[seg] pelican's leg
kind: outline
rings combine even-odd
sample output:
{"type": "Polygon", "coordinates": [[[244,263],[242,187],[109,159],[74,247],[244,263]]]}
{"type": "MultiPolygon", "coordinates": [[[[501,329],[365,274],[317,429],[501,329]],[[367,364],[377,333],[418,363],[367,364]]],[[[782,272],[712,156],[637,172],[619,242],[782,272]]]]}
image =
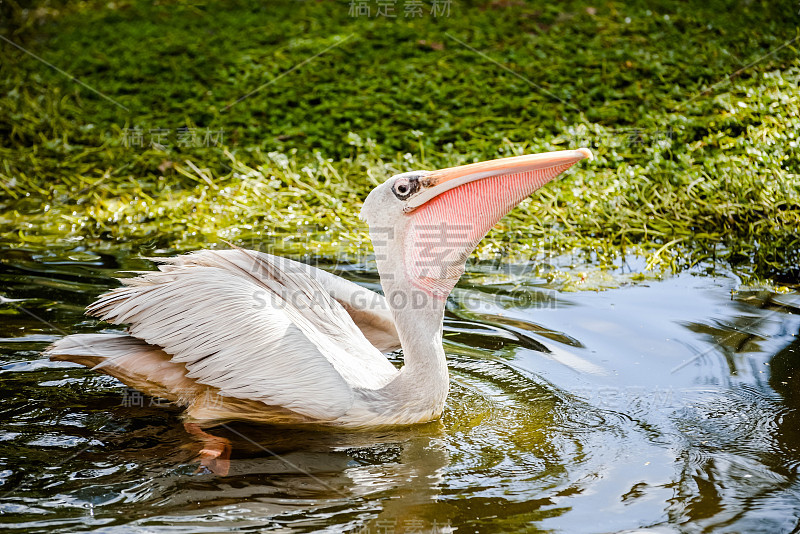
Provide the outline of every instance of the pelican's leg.
{"type": "Polygon", "coordinates": [[[186,431],[202,443],[202,447],[199,453],[198,458],[200,462],[200,471],[204,468],[219,476],[227,476],[230,466],[230,457],[232,449],[230,440],[207,433],[202,430],[198,424],[194,423],[184,423],[184,427],[186,431]]]}

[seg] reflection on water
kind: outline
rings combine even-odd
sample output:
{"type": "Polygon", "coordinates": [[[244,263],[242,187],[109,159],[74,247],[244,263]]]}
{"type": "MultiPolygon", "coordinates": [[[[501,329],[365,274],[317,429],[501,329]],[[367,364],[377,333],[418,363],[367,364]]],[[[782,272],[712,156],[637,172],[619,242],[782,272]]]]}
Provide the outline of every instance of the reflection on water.
{"type": "MultiPolygon", "coordinates": [[[[222,477],[198,470],[195,460],[201,444],[184,430],[177,411],[146,399],[136,405],[123,405],[125,391],[117,381],[79,367],[48,362],[39,351],[65,333],[97,331],[107,327],[81,315],[83,307],[111,285],[113,272],[148,268],[147,262],[123,251],[49,250],[2,250],[0,325],[0,522],[6,529],[28,532],[99,530],[105,532],[335,531],[358,532],[618,532],[646,527],[655,532],[789,532],[800,528],[800,300],[797,295],[738,290],[736,277],[682,275],[601,292],[561,293],[528,273],[490,279],[478,268],[462,281],[448,304],[445,337],[453,389],[442,421],[416,427],[372,432],[313,432],[235,424],[211,430],[234,445],[230,473],[222,477]]],[[[375,271],[356,265],[337,268],[344,276],[376,289],[375,271]]]]}

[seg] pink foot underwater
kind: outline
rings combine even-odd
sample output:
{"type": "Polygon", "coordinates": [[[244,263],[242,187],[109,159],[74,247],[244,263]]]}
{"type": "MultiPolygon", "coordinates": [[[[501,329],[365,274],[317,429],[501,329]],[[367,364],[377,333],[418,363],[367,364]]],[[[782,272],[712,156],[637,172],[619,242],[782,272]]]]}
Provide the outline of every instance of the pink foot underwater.
{"type": "Polygon", "coordinates": [[[198,457],[200,464],[198,471],[207,470],[219,476],[227,476],[230,467],[231,443],[228,439],[212,435],[203,431],[196,423],[185,423],[184,429],[202,444],[198,457]]]}

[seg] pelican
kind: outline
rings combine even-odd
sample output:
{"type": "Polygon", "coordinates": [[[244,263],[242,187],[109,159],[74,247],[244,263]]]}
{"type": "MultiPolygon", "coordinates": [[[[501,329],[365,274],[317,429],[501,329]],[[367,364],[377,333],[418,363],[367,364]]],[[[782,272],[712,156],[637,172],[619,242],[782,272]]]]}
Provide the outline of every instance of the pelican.
{"type": "Polygon", "coordinates": [[[184,417],[194,430],[234,420],[291,425],[314,425],[354,429],[390,425],[407,425],[435,420],[441,415],[450,385],[442,341],[443,318],[446,299],[464,271],[467,257],[496,222],[533,192],[582,159],[593,156],[586,148],[506,158],[433,171],[414,171],[395,175],[374,189],[365,200],[360,216],[368,225],[384,296],[317,268],[262,252],[240,249],[201,251],[159,260],[158,270],[138,273],[137,277],[120,279],[123,285],[105,294],[87,308],[87,313],[116,325],[129,325],[125,334],[77,334],[64,337],[46,349],[51,360],[74,362],[114,377],[145,394],[167,400],[185,408],[184,417]],[[404,365],[398,370],[383,353],[402,348],[404,365]]]}

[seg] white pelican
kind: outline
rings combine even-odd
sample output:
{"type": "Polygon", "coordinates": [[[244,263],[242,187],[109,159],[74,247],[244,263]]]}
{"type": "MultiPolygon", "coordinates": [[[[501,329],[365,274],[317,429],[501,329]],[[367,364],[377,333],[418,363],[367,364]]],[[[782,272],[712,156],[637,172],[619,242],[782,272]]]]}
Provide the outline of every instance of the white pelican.
{"type": "Polygon", "coordinates": [[[218,251],[207,250],[160,260],[159,270],[122,280],[124,285],[101,296],[86,312],[114,324],[129,324],[127,334],[79,334],[67,336],[47,349],[50,359],[76,362],[107,374],[151,396],[163,398],[184,407],[186,420],[195,429],[237,419],[271,424],[322,425],[349,428],[411,424],[435,420],[442,413],[450,381],[441,339],[445,300],[463,272],[466,259],[490,228],[523,199],[581,159],[593,157],[587,148],[499,159],[435,171],[416,171],[396,175],[374,189],[365,200],[360,216],[367,222],[385,297],[314,267],[264,253],[240,249],[218,251]],[[403,348],[404,366],[397,370],[382,352],[403,348]]]}

